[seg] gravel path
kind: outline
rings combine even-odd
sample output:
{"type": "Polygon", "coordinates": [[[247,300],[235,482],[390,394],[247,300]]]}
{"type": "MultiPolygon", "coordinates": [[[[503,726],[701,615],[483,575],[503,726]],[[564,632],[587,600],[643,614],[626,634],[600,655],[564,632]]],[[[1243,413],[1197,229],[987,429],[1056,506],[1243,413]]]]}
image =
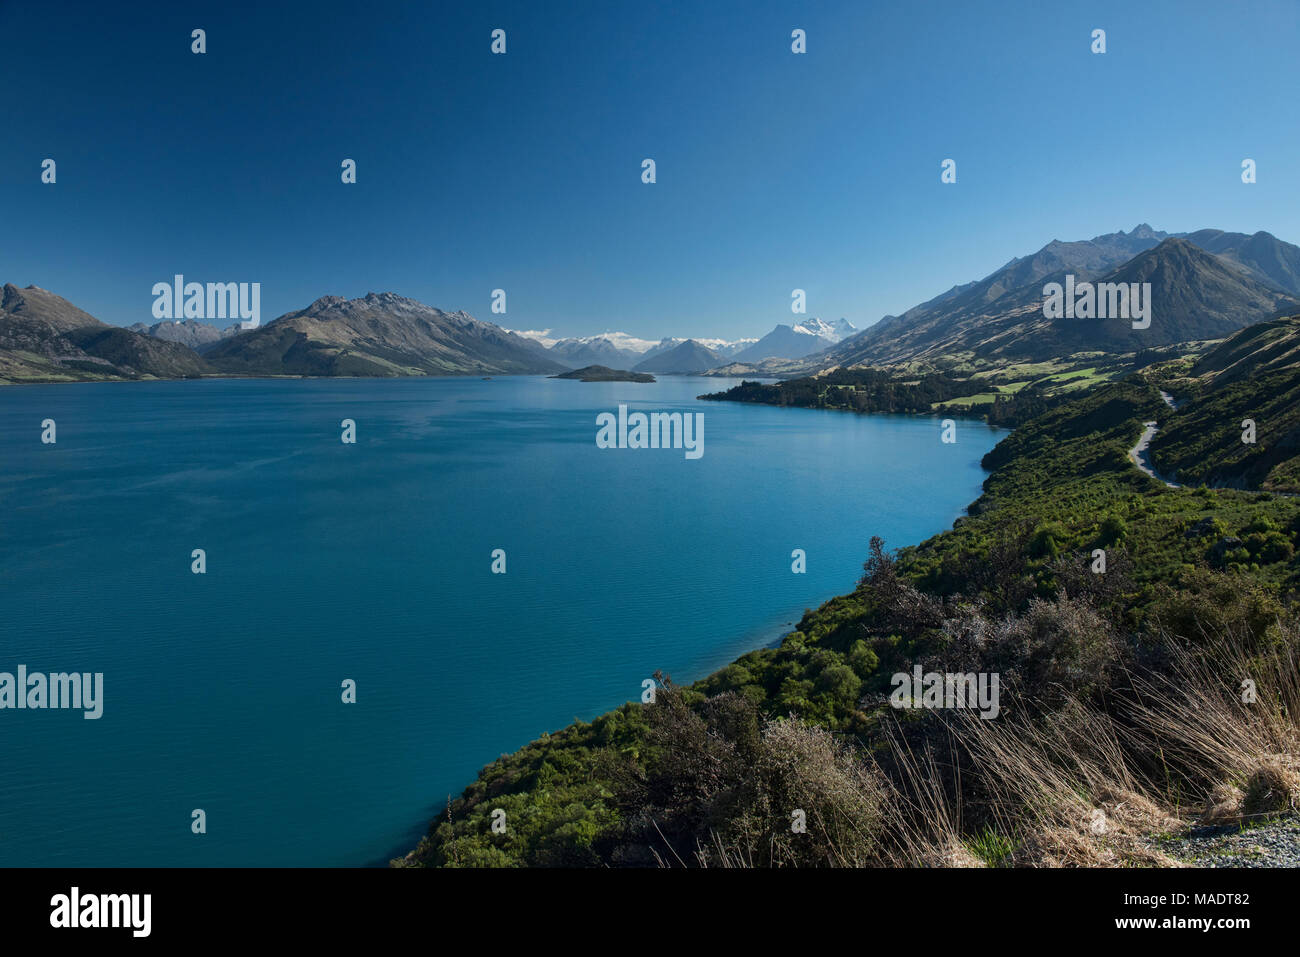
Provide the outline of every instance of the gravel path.
{"type": "Polygon", "coordinates": [[[1180,488],[1181,486],[1165,479],[1156,472],[1149,450],[1150,443],[1158,428],[1156,421],[1144,422],[1145,430],[1135,446],[1129,452],[1129,457],[1142,472],[1172,488],[1180,488]]]}
{"type": "MultiPolygon", "coordinates": [[[[1165,479],[1156,471],[1149,450],[1150,443],[1158,429],[1157,421],[1148,421],[1143,423],[1145,430],[1135,446],[1128,453],[1130,460],[1134,462],[1141,471],[1171,488],[1180,488],[1181,486],[1165,479]]],[[[1178,405],[1172,395],[1162,390],[1160,394],[1162,398],[1170,408],[1177,409],[1178,405]]]]}
{"type": "Polygon", "coordinates": [[[1166,839],[1158,843],[1160,848],[1173,857],[1198,867],[1300,868],[1300,818],[1292,816],[1241,829],[1235,826],[1194,827],[1182,837],[1166,839]]]}
{"type": "MultiPolygon", "coordinates": [[[[1171,488],[1183,488],[1180,484],[1168,480],[1156,471],[1149,449],[1151,441],[1158,430],[1158,423],[1154,421],[1143,422],[1145,429],[1137,443],[1128,453],[1129,459],[1144,473],[1171,488]]],[[[1161,389],[1160,394],[1167,405],[1176,410],[1183,404],[1161,389]]],[[[1274,495],[1286,498],[1300,498],[1300,493],[1275,492],[1274,495]]]]}

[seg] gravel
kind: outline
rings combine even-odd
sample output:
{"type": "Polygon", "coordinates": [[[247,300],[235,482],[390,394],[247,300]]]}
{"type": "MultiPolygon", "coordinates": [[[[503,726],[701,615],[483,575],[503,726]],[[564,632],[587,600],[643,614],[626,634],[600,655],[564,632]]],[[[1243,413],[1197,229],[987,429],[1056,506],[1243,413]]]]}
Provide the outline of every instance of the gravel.
{"type": "Polygon", "coordinates": [[[1290,816],[1242,828],[1237,826],[1193,827],[1182,836],[1159,841],[1159,846],[1171,856],[1197,867],[1241,867],[1260,868],[1281,867],[1300,868],[1300,818],[1290,816]]]}

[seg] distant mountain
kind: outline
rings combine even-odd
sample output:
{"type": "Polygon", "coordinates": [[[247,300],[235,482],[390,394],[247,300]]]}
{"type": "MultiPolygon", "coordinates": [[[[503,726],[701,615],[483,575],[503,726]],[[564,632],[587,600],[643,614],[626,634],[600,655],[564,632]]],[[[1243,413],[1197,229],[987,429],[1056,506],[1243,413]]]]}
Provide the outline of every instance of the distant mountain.
{"type": "Polygon", "coordinates": [[[611,337],[601,336],[559,339],[548,350],[556,360],[568,365],[578,366],[601,365],[614,367],[629,366],[641,360],[644,350],[638,351],[628,348],[620,347],[611,337]]]}
{"type": "Polygon", "coordinates": [[[1099,275],[1128,261],[1139,254],[1155,247],[1169,237],[1167,233],[1156,231],[1144,222],[1128,233],[1122,231],[1098,236],[1086,241],[1062,242],[1054,239],[1032,256],[1014,259],[1000,270],[973,286],[966,301],[978,298],[987,303],[995,302],[1003,296],[1058,273],[1070,272],[1082,278],[1099,275]]]}
{"type": "Polygon", "coordinates": [[[608,340],[613,346],[622,350],[642,355],[657,343],[653,340],[642,339],[622,332],[605,332],[598,337],[608,340]]]}
{"type": "Polygon", "coordinates": [[[80,328],[106,325],[93,316],[76,307],[66,300],[33,284],[21,289],[10,283],[6,283],[0,296],[0,313],[8,320],[33,321],[42,323],[52,331],[59,332],[80,328]]]}
{"type": "Polygon", "coordinates": [[[701,339],[697,341],[711,349],[725,359],[732,358],[758,341],[758,337],[749,337],[736,340],[701,339]]]}
{"type": "Polygon", "coordinates": [[[665,350],[656,352],[633,367],[631,371],[662,374],[694,374],[701,373],[722,364],[723,358],[716,352],[693,339],[689,339],[665,350]]]}
{"type": "Polygon", "coordinates": [[[1200,248],[1243,268],[1255,279],[1293,294],[1300,294],[1300,247],[1283,241],[1263,231],[1250,235],[1213,229],[1205,229],[1180,235],[1200,248]]]}
{"type": "Polygon", "coordinates": [[[668,352],[686,342],[686,339],[676,338],[663,338],[658,342],[647,350],[642,355],[642,361],[650,359],[668,352]]]}
{"type": "Polygon", "coordinates": [[[834,332],[831,326],[818,320],[807,320],[796,326],[780,324],[753,345],[736,354],[731,360],[740,363],[753,363],[769,358],[782,358],[791,359],[800,358],[823,350],[834,345],[837,340],[820,334],[819,331],[834,332]]]}
{"type": "Polygon", "coordinates": [[[1066,326],[1073,334],[1065,338],[1086,348],[1098,340],[1127,351],[1155,345],[1225,337],[1246,326],[1300,309],[1300,300],[1237,270],[1189,241],[1170,237],[1154,248],[1100,278],[1100,282],[1152,283],[1152,326],[1147,331],[1133,330],[1128,323],[1104,321],[1105,335],[1099,336],[1077,322],[1066,326]]]}
{"type": "Polygon", "coordinates": [[[196,377],[212,370],[190,349],[178,343],[168,342],[104,323],[60,297],[33,285],[22,289],[6,283],[0,296],[0,381],[17,382],[196,377]]]}
{"type": "Polygon", "coordinates": [[[878,364],[957,355],[986,358],[1040,359],[1092,350],[1123,352],[1191,340],[1220,338],[1248,325],[1300,307],[1298,299],[1256,278],[1250,269],[1207,252],[1189,240],[1169,236],[1142,225],[1130,233],[1108,234],[1083,243],[1050,243],[1032,257],[1016,259],[983,280],[954,289],[897,317],[890,317],[839,344],[822,358],[822,367],[878,364]],[[1063,282],[1067,274],[1088,282],[1151,282],[1152,324],[1147,330],[1136,330],[1120,319],[1046,319],[1043,314],[1043,286],[1050,282],[1063,282]],[[1130,249],[1149,247],[1129,258],[1130,249]]]}
{"type": "Polygon", "coordinates": [[[852,335],[856,334],[857,328],[854,324],[845,318],[841,317],[830,324],[832,329],[832,333],[831,338],[840,341],[852,335]]]}
{"type": "Polygon", "coordinates": [[[834,326],[817,317],[810,317],[793,324],[792,327],[795,332],[815,336],[819,336],[828,340],[834,338],[834,326]]]}
{"type": "Polygon", "coordinates": [[[461,312],[450,313],[392,293],[368,293],[364,298],[347,300],[337,296],[322,297],[303,310],[288,313],[259,328],[244,332],[215,344],[205,356],[214,367],[225,372],[265,375],[356,376],[454,375],[465,374],[533,374],[565,371],[569,365],[558,362],[538,343],[461,312]]]}
{"type": "Polygon", "coordinates": [[[539,343],[549,350],[562,343],[567,344],[562,348],[570,348],[598,340],[604,340],[617,349],[640,355],[655,346],[658,341],[642,339],[623,332],[607,332],[596,335],[577,337],[556,337],[551,335],[552,330],[516,330],[506,330],[539,343]]]}
{"type": "Polygon", "coordinates": [[[1042,294],[1040,284],[1015,298],[1029,300],[1028,320],[1021,329],[1014,314],[1006,331],[987,329],[975,335],[982,341],[974,350],[976,355],[1035,359],[1086,351],[1129,352],[1181,342],[1223,338],[1250,324],[1300,309],[1300,301],[1256,280],[1185,240],[1170,238],[1099,278],[1096,282],[1151,283],[1151,327],[1140,331],[1122,319],[1044,319],[1041,312],[1042,294]]]}
{"type": "Polygon", "coordinates": [[[832,342],[838,342],[857,332],[856,326],[844,318],[829,322],[815,317],[805,319],[792,325],[795,332],[813,335],[832,342]]]}
{"type": "Polygon", "coordinates": [[[725,359],[733,357],[756,342],[757,338],[744,338],[736,340],[726,340],[718,338],[697,338],[689,339],[674,337],[665,337],[641,354],[643,361],[668,352],[691,340],[725,359]]]}
{"type": "Polygon", "coordinates": [[[240,323],[235,323],[223,329],[209,324],[190,319],[184,320],[166,320],[150,325],[137,323],[127,327],[130,331],[152,336],[156,338],[179,343],[201,353],[216,343],[241,331],[240,323]]]}
{"type": "Polygon", "coordinates": [[[893,358],[870,358],[876,355],[902,357],[913,350],[907,346],[890,347],[889,342],[900,336],[923,342],[940,334],[945,323],[960,317],[985,317],[997,315],[997,305],[1012,293],[1036,286],[1040,300],[1042,282],[1051,275],[1073,273],[1078,279],[1088,280],[1159,244],[1169,234],[1153,230],[1148,224],[1140,224],[1128,233],[1122,231],[1098,236],[1090,240],[1065,242],[1054,239],[1031,256],[1015,258],[982,280],[956,286],[898,316],[888,316],[854,336],[844,340],[831,356],[831,364],[897,361],[893,358]]]}
{"type": "MultiPolygon", "coordinates": [[[[555,339],[537,332],[521,333],[545,345],[555,360],[570,366],[601,365],[617,367],[629,367],[657,355],[665,353],[687,341],[682,338],[665,338],[656,342],[637,338],[621,332],[579,337],[555,339]]],[[[716,352],[723,358],[732,356],[756,342],[755,337],[731,341],[719,339],[695,338],[696,342],[716,352]]]]}

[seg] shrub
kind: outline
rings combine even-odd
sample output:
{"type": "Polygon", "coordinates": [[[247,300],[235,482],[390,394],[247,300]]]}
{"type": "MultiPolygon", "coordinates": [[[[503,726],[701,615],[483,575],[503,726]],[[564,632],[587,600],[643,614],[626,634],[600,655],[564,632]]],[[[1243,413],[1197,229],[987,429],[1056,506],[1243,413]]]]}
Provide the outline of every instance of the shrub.
{"type": "Polygon", "coordinates": [[[1060,522],[1048,522],[1036,526],[1030,538],[1029,545],[1029,552],[1031,556],[1038,558],[1055,558],[1069,539],[1070,532],[1060,522]]]}
{"type": "Polygon", "coordinates": [[[879,667],[879,656],[863,640],[859,639],[853,644],[848,657],[849,665],[860,678],[866,679],[873,675],[879,667]]]}
{"type": "Polygon", "coordinates": [[[1271,531],[1265,535],[1259,549],[1254,553],[1260,562],[1267,564],[1284,561],[1288,561],[1295,555],[1295,548],[1289,539],[1279,531],[1271,531]]]}
{"type": "Polygon", "coordinates": [[[1252,522],[1243,529],[1243,533],[1264,533],[1278,530],[1278,525],[1269,516],[1257,516],[1252,522]]]}
{"type": "Polygon", "coordinates": [[[1291,812],[1300,807],[1300,778],[1295,771],[1278,762],[1272,762],[1259,768],[1251,775],[1246,784],[1241,804],[1241,816],[1246,819],[1274,816],[1291,812]]]}
{"type": "Polygon", "coordinates": [[[1102,523],[1097,541],[1099,546],[1106,547],[1124,540],[1128,534],[1128,526],[1124,519],[1117,515],[1112,514],[1107,516],[1102,523]]]}
{"type": "Polygon", "coordinates": [[[1002,671],[1015,678],[1026,691],[1042,701],[1053,701],[1067,695],[1087,696],[1107,686],[1112,668],[1119,662],[1118,644],[1110,623],[1085,601],[1062,597],[1052,601],[1034,599],[1023,617],[1010,619],[1003,623],[991,661],[1002,671]]]}
{"type": "Polygon", "coordinates": [[[727,836],[732,843],[748,848],[755,863],[772,866],[862,866],[874,863],[880,851],[880,838],[887,816],[887,787],[880,773],[827,731],[794,718],[766,722],[762,734],[762,749],[755,770],[750,814],[736,821],[727,836]],[[806,833],[794,832],[792,813],[803,811],[806,833]]]}

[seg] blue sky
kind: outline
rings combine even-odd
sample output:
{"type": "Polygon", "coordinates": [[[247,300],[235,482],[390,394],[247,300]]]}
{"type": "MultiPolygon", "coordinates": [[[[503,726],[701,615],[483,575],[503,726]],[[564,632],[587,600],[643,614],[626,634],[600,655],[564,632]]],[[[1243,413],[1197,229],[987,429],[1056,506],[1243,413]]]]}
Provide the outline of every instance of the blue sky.
{"type": "Polygon", "coordinates": [[[1300,106],[1294,74],[1300,4],[1294,1],[1112,3],[616,2],[75,4],[0,1],[0,109],[6,133],[0,141],[0,281],[44,286],[110,323],[151,321],[152,285],[182,272],[191,281],[260,281],[263,322],[324,295],[392,291],[514,327],[580,335],[618,329],[645,337],[760,335],[790,316],[790,290],[807,289],[810,314],[868,324],[1058,239],[1080,239],[1146,222],[1172,232],[1214,227],[1300,240],[1300,106]],[[508,315],[490,315],[490,291],[507,290],[508,315]],[[490,32],[507,30],[507,55],[490,54],[490,32]],[[58,183],[40,184],[40,162],[56,159],[58,183]],[[340,183],[342,159],[358,161],[358,183],[340,183]],[[207,30],[207,54],[190,53],[190,31],[207,30]],[[806,29],[808,53],[791,54],[790,31],[806,29]],[[942,159],[957,160],[957,184],[940,183],[942,159]],[[1241,184],[1240,162],[1257,160],[1258,183],[1241,184]],[[1090,53],[1092,29],[1107,30],[1107,53],[1090,53]],[[641,160],[656,159],[658,183],[641,183],[641,160]]]}

